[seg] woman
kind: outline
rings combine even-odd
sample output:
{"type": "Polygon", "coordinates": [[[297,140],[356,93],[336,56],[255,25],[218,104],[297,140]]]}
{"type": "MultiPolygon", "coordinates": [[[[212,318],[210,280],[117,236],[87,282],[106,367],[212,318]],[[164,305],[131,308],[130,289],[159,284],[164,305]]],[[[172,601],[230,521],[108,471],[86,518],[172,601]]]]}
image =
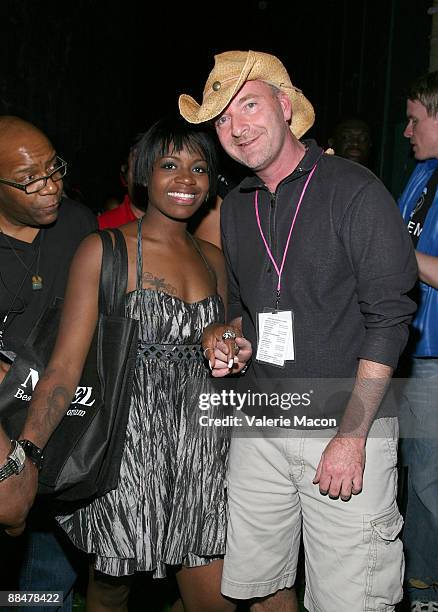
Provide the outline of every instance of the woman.
{"type": "MultiPolygon", "coordinates": [[[[140,320],[140,342],[129,419],[118,487],[70,516],[59,517],[59,521],[77,547],[94,554],[94,571],[87,601],[87,610],[126,610],[131,576],[137,571],[153,572],[153,577],[164,577],[169,566],[176,567],[179,587],[185,611],[233,611],[234,605],[220,595],[221,557],[224,553],[226,521],[224,483],[228,445],[226,428],[200,427],[199,395],[209,390],[208,373],[200,347],[202,330],[212,322],[224,320],[226,277],[222,254],[214,245],[191,237],[186,231],[187,222],[209,196],[214,197],[216,159],[215,144],[206,130],[176,119],[157,121],[139,142],[134,181],[147,186],[148,204],[144,217],[121,228],[128,249],[128,285],[126,299],[126,314],[140,320]]],[[[81,244],[72,265],[58,340],[44,378],[47,397],[55,387],[62,386],[73,395],[96,324],[98,307],[98,289],[102,252],[99,236],[91,235],[81,244]]]]}

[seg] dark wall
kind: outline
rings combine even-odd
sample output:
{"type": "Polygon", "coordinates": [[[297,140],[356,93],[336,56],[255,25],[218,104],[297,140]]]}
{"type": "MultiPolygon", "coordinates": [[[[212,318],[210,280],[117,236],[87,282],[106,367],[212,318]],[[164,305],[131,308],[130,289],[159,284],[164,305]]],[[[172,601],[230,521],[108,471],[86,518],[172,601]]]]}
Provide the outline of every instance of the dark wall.
{"type": "Polygon", "coordinates": [[[427,12],[432,3],[428,1],[414,0],[399,0],[393,3],[393,25],[390,31],[391,49],[390,60],[386,67],[385,100],[386,111],[382,118],[382,131],[379,154],[379,174],[390,188],[395,197],[399,196],[404,185],[415,164],[411,154],[409,142],[402,134],[406,124],[406,89],[410,82],[416,77],[428,71],[429,61],[430,38],[432,19],[427,12]]]}
{"type": "Polygon", "coordinates": [[[100,207],[105,198],[118,187],[118,169],[131,139],[162,114],[175,109],[179,92],[190,93],[199,99],[215,53],[230,49],[253,49],[271,52],[279,56],[289,69],[293,82],[303,89],[315,107],[318,119],[310,134],[324,145],[337,118],[344,113],[359,113],[369,118],[374,140],[374,166],[389,185],[398,177],[393,165],[399,146],[394,129],[404,118],[404,99],[401,92],[407,81],[427,69],[430,21],[427,11],[429,0],[323,0],[305,3],[294,0],[222,0],[216,3],[199,0],[155,3],[136,0],[117,2],[106,0],[0,0],[0,17],[3,33],[0,39],[0,112],[20,115],[34,122],[49,134],[59,151],[71,164],[70,183],[80,188],[87,203],[94,208],[100,207]]]}

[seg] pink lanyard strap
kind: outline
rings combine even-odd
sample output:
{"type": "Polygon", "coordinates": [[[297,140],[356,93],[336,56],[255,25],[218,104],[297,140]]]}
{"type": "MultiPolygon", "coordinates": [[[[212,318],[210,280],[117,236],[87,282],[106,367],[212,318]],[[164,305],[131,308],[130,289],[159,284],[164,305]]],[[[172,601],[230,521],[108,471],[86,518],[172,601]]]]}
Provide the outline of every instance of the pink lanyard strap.
{"type": "Polygon", "coordinates": [[[281,264],[279,268],[272,254],[262,229],[260,220],[258,204],[258,190],[256,191],[254,203],[258,227],[268,255],[272,262],[276,271],[278,277],[277,292],[277,309],[281,290],[281,278],[287,254],[292,233],[300,207],[310,181],[315,171],[317,163],[315,164],[309,174],[301,193],[298,203],[290,228],[287,240],[283,254],[281,264]]]}

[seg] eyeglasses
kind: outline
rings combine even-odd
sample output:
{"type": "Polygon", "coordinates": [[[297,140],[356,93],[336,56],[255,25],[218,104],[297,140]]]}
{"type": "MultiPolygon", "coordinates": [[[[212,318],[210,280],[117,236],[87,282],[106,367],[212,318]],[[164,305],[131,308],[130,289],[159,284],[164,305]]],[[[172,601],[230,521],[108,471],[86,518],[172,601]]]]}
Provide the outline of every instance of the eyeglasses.
{"type": "Polygon", "coordinates": [[[67,163],[59,157],[57,157],[55,162],[56,166],[49,174],[29,181],[25,183],[20,183],[5,179],[0,178],[0,182],[7,185],[23,191],[27,194],[32,194],[43,190],[46,186],[49,178],[55,182],[59,181],[67,174],[67,163]]]}

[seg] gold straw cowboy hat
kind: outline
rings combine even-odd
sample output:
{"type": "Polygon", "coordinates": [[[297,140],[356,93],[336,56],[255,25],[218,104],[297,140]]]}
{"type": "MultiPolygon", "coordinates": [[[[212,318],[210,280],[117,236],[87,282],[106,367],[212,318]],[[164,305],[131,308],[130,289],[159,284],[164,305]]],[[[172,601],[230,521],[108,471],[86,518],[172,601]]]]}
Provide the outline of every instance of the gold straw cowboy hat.
{"type": "Polygon", "coordinates": [[[181,115],[190,123],[202,123],[213,119],[221,114],[246,81],[261,80],[273,85],[286,93],[292,102],[292,118],[290,129],[298,139],[313,125],[315,117],[314,109],[311,104],[299,89],[293,86],[287,71],[279,59],[270,54],[248,50],[250,51],[228,51],[215,56],[215,65],[209,76],[204,89],[202,102],[200,106],[190,95],[182,94],[179,98],[179,107],[181,115]]]}

